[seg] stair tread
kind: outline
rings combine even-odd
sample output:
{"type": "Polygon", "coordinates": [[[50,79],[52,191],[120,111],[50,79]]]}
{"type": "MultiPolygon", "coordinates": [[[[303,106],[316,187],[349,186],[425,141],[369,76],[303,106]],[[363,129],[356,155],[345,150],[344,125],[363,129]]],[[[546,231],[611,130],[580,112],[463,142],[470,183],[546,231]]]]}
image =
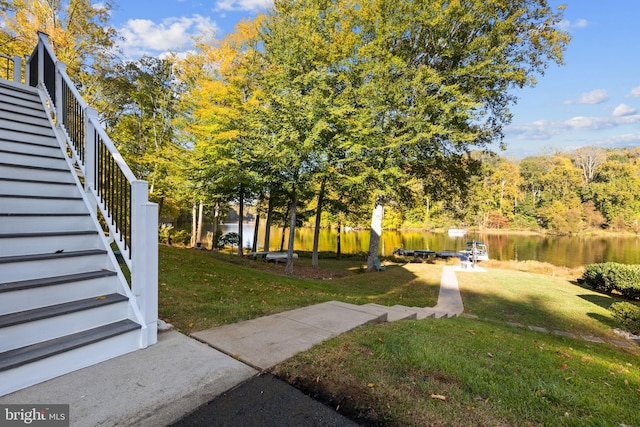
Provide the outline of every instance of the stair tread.
{"type": "Polygon", "coordinates": [[[8,194],[0,194],[0,198],[10,198],[31,199],[35,199],[58,200],[82,200],[82,197],[78,196],[56,196],[34,195],[30,195],[8,194]]]}
{"type": "Polygon", "coordinates": [[[0,293],[17,291],[27,289],[62,284],[83,281],[99,278],[115,276],[117,273],[110,270],[98,270],[96,271],[58,276],[28,280],[2,283],[0,283],[0,293]]]}
{"type": "MultiPolygon", "coordinates": [[[[16,119],[5,117],[0,116],[0,120],[7,122],[19,124],[27,126],[31,126],[35,128],[40,128],[44,129],[51,130],[51,126],[46,117],[37,117],[30,115],[32,116],[28,116],[33,119],[41,120],[44,122],[38,123],[32,121],[28,121],[16,119]]],[[[11,127],[0,126],[1,129],[7,130],[16,131],[11,127]]],[[[30,131],[27,133],[34,133],[34,131],[30,131]]],[[[40,110],[34,109],[34,111],[42,111],[40,110]]]]}
{"type": "Polygon", "coordinates": [[[0,153],[4,153],[24,156],[41,158],[45,159],[58,160],[65,160],[64,156],[58,155],[57,156],[51,155],[47,155],[31,153],[16,151],[12,150],[0,149],[0,153]]]}
{"type": "Polygon", "coordinates": [[[60,149],[59,145],[55,144],[45,144],[41,143],[33,142],[15,141],[10,139],[4,138],[0,138],[0,142],[19,144],[24,145],[40,147],[53,149],[60,150],[60,149]]]}
{"type": "Polygon", "coordinates": [[[7,314],[0,316],[0,328],[26,323],[81,311],[113,304],[129,300],[125,295],[115,293],[111,294],[90,298],[49,306],[13,313],[7,314]]]}
{"type": "Polygon", "coordinates": [[[0,213],[0,216],[7,217],[15,216],[16,217],[40,216],[45,217],[51,217],[58,216],[56,217],[73,216],[90,216],[90,213],[86,212],[79,212],[75,213],[65,212],[59,213],[0,213]]]}
{"type": "Polygon", "coordinates": [[[91,235],[97,235],[98,232],[94,230],[78,230],[80,231],[51,232],[47,232],[19,233],[0,233],[0,239],[5,238],[32,238],[47,237],[68,236],[91,235]]]}
{"type": "Polygon", "coordinates": [[[106,325],[73,334],[5,352],[0,354],[0,371],[8,370],[87,345],[122,334],[138,329],[142,326],[128,319],[126,319],[106,325]]]}
{"type": "Polygon", "coordinates": [[[38,96],[37,89],[33,87],[20,84],[20,87],[10,84],[9,85],[9,81],[0,80],[0,93],[13,92],[18,92],[36,97],[38,96]]]}
{"type": "Polygon", "coordinates": [[[107,253],[107,251],[102,249],[91,249],[87,250],[53,253],[47,253],[23,255],[0,257],[0,264],[5,263],[24,262],[51,259],[58,259],[82,256],[103,255],[107,253]]]}
{"type": "Polygon", "coordinates": [[[69,172],[69,168],[62,168],[46,167],[30,165],[19,165],[11,163],[0,163],[0,166],[11,167],[19,168],[23,169],[27,169],[42,170],[58,172],[69,172]]]}
{"type": "Polygon", "coordinates": [[[58,182],[41,180],[27,179],[18,178],[0,177],[0,181],[22,182],[25,183],[34,183],[47,185],[47,184],[51,185],[55,185],[76,186],[75,182],[58,182]]]}
{"type": "Polygon", "coordinates": [[[16,92],[23,95],[27,95],[39,100],[39,95],[38,97],[37,89],[30,86],[21,85],[21,87],[17,87],[12,85],[6,84],[6,81],[1,81],[0,90],[0,94],[9,95],[14,97],[16,92]]]}

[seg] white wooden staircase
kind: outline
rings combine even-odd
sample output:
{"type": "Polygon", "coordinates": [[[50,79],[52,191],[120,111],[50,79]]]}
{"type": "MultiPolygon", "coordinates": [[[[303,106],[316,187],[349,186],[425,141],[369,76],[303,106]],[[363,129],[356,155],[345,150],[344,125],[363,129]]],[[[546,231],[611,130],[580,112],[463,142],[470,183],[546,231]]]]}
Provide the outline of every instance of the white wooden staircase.
{"type": "Polygon", "coordinates": [[[53,111],[45,108],[48,102],[45,90],[0,79],[0,396],[46,380],[147,346],[155,343],[155,326],[141,314],[140,304],[122,272],[98,219],[96,200],[78,174],[79,166],[72,156],[58,119],[54,124],[53,111]]]}

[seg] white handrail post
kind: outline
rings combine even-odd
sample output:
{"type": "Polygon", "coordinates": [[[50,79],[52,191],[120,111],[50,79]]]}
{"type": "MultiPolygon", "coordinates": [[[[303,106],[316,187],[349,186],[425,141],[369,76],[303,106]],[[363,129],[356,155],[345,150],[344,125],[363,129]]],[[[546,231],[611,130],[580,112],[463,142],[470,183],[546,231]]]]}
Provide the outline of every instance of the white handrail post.
{"type": "Polygon", "coordinates": [[[158,299],[158,249],[157,226],[157,204],[148,202],[148,186],[146,181],[132,181],[132,199],[131,228],[132,232],[131,241],[132,267],[131,275],[132,291],[137,301],[147,329],[146,343],[142,346],[154,345],[157,341],[158,299]]]}
{"type": "Polygon", "coordinates": [[[25,80],[24,80],[26,85],[30,85],[30,61],[31,57],[28,55],[26,55],[24,56],[25,60],[25,80]]]}
{"type": "Polygon", "coordinates": [[[66,72],[66,64],[58,61],[55,67],[55,94],[52,94],[54,98],[53,100],[55,109],[56,119],[56,124],[61,127],[63,118],[63,95],[62,91],[63,85],[63,81],[62,74],[66,72]]]}
{"type": "Polygon", "coordinates": [[[38,72],[37,81],[39,85],[42,85],[43,89],[47,90],[49,89],[44,87],[44,62],[45,49],[44,44],[48,39],[48,35],[45,33],[39,31],[38,34],[39,39],[41,39],[37,46],[38,55],[38,72]]]}
{"type": "Polygon", "coordinates": [[[85,191],[91,201],[91,206],[94,210],[97,214],[97,201],[94,195],[97,169],[96,160],[96,150],[97,144],[95,128],[95,124],[98,120],[98,113],[96,109],[92,108],[86,108],[84,116],[85,118],[85,122],[84,126],[85,132],[84,138],[85,142],[84,163],[84,185],[85,191]]]}
{"type": "Polygon", "coordinates": [[[21,83],[22,69],[22,61],[20,56],[18,55],[14,55],[13,64],[14,62],[14,82],[19,83],[21,83]]]}

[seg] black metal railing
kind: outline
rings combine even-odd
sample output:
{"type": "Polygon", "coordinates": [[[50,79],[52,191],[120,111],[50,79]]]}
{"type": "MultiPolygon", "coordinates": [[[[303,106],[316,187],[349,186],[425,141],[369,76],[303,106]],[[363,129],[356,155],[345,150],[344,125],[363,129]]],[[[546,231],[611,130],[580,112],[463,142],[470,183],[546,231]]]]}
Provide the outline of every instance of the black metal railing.
{"type": "Polygon", "coordinates": [[[76,152],[80,162],[84,165],[85,161],[85,113],[79,100],[75,97],[73,92],[65,80],[61,80],[62,104],[61,108],[62,116],[61,120],[71,144],[76,152]]]}
{"type": "Polygon", "coordinates": [[[129,265],[133,258],[132,229],[132,199],[133,195],[132,184],[136,179],[99,123],[97,115],[93,116],[88,112],[96,112],[89,108],[66,73],[66,67],[58,62],[47,41],[46,35],[39,33],[41,41],[29,59],[29,81],[32,86],[42,83],[55,108],[56,122],[65,133],[73,156],[85,177],[85,185],[89,184],[108,228],[110,236],[116,241],[121,252],[129,265]]]}
{"type": "Polygon", "coordinates": [[[126,250],[130,259],[132,255],[131,246],[131,220],[132,216],[131,201],[132,195],[131,184],[104,143],[97,129],[95,132],[95,156],[96,172],[94,178],[94,187],[101,203],[109,207],[110,218],[107,219],[116,230],[116,234],[126,250]]]}
{"type": "Polygon", "coordinates": [[[13,80],[14,72],[14,68],[15,66],[13,58],[2,54],[0,54],[0,60],[2,76],[5,80],[13,80]]]}
{"type": "Polygon", "coordinates": [[[29,58],[28,62],[27,67],[29,71],[29,76],[28,85],[34,87],[38,86],[38,73],[39,55],[38,50],[37,46],[32,54],[29,58]]]}

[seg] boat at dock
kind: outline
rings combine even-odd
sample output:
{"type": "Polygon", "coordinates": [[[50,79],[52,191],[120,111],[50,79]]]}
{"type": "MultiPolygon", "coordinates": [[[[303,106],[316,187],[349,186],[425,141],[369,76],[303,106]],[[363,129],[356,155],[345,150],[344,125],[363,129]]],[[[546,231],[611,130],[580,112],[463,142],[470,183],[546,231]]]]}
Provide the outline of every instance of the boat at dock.
{"type": "Polygon", "coordinates": [[[426,259],[437,258],[444,259],[457,258],[461,261],[468,261],[472,262],[485,261],[489,260],[487,245],[482,242],[474,240],[466,243],[466,249],[458,251],[445,249],[441,251],[426,250],[419,250],[399,248],[395,248],[393,251],[393,255],[404,256],[426,259]]]}
{"type": "Polygon", "coordinates": [[[460,251],[460,253],[466,255],[470,261],[489,261],[488,250],[487,245],[482,242],[473,240],[475,241],[467,242],[467,246],[465,250],[460,251]]]}
{"type": "Polygon", "coordinates": [[[465,229],[454,228],[450,228],[449,227],[448,232],[449,237],[463,237],[467,234],[467,230],[465,229]]]}

